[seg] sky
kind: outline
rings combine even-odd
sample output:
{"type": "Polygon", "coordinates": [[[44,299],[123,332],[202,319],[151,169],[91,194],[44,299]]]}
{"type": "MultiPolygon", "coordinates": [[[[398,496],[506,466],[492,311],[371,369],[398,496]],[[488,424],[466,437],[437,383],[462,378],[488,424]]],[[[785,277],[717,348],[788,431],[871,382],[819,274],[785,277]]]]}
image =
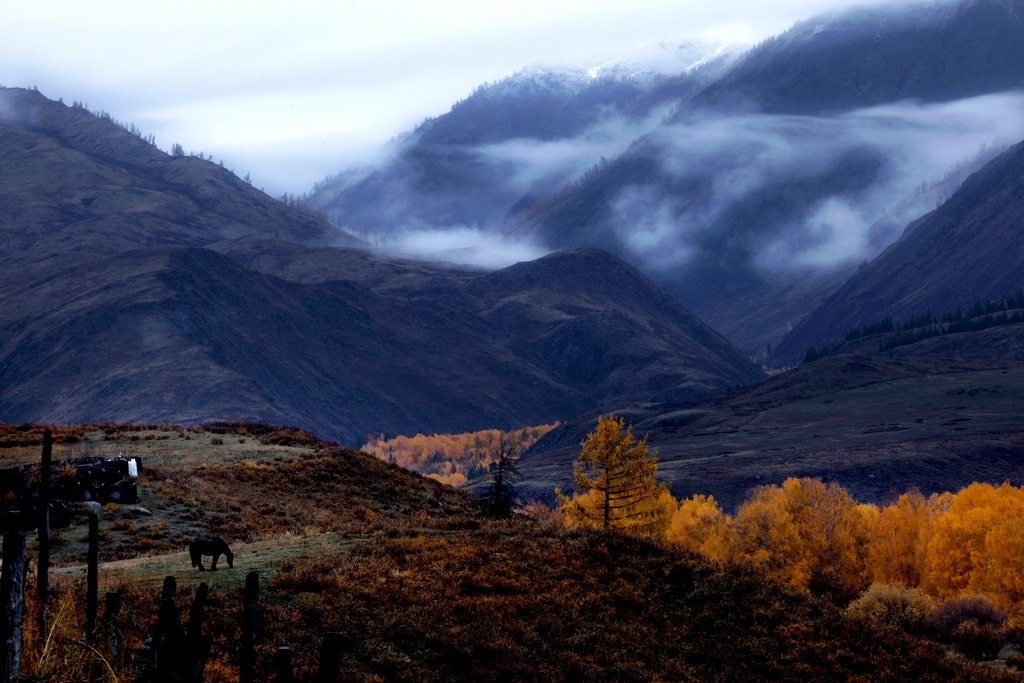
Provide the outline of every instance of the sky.
{"type": "Polygon", "coordinates": [[[441,115],[480,84],[501,79],[531,64],[593,66],[661,41],[730,40],[753,43],[783,31],[797,21],[847,5],[872,3],[847,0],[700,0],[515,0],[433,0],[316,1],[289,3],[254,0],[155,0],[4,0],[0,5],[0,86],[38,88],[47,98],[82,102],[152,136],[164,151],[177,142],[187,151],[211,156],[274,196],[307,193],[316,181],[346,168],[372,162],[388,139],[409,130],[428,117],[441,115]]]}

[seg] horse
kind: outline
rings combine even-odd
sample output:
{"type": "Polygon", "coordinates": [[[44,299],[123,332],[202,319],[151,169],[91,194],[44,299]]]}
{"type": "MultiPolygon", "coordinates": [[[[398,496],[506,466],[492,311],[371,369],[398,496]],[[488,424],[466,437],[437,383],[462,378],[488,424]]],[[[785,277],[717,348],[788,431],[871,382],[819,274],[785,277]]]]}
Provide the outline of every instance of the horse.
{"type": "Polygon", "coordinates": [[[216,570],[219,557],[223,554],[226,558],[229,568],[233,568],[233,554],[225,541],[221,538],[215,537],[216,538],[196,539],[189,543],[189,553],[191,558],[192,566],[200,571],[204,571],[205,569],[201,561],[202,556],[212,556],[211,570],[216,570]]]}

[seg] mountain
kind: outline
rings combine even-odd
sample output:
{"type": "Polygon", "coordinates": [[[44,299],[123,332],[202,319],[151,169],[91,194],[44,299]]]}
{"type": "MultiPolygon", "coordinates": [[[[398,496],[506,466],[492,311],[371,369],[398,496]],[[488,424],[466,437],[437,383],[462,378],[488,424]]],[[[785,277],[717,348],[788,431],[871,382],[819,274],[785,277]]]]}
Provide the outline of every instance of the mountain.
{"type": "Polygon", "coordinates": [[[354,180],[344,174],[319,183],[309,200],[346,224],[381,241],[409,231],[470,226],[497,230],[513,216],[560,189],[605,157],[619,154],[630,141],[649,128],[680,98],[694,95],[736,58],[743,46],[735,44],[662,44],[644,52],[586,67],[530,67],[497,82],[481,86],[445,114],[422,123],[387,162],[354,180]]]}
{"type": "Polygon", "coordinates": [[[942,102],[1024,87],[1024,4],[1018,0],[966,0],[958,3],[941,0],[901,6],[878,6],[820,16],[801,22],[786,32],[762,43],[736,68],[696,97],[691,109],[712,108],[733,111],[738,107],[773,113],[823,115],[908,99],[942,102]]]}
{"type": "Polygon", "coordinates": [[[0,274],[0,422],[202,422],[215,419],[243,419],[297,425],[348,443],[361,443],[368,432],[462,431],[545,422],[624,400],[710,394],[757,379],[760,371],[636,270],[609,254],[588,250],[558,254],[496,272],[403,260],[364,250],[324,246],[356,241],[324,222],[271,199],[207,160],[167,155],[108,119],[21,90],[4,92],[5,118],[0,124],[0,240],[4,245],[0,274]]]}
{"type": "Polygon", "coordinates": [[[862,263],[875,257],[942,197],[950,175],[981,167],[983,152],[1024,136],[1020,87],[1024,82],[1024,13],[1020,0],[963,0],[845,10],[804,21],[739,58],[733,48],[692,50],[662,45],[654,53],[586,69],[532,68],[480,88],[446,114],[420,125],[385,164],[357,175],[342,175],[319,184],[310,200],[366,239],[420,254],[471,261],[478,250],[440,252],[431,244],[478,240],[532,247],[534,253],[591,246],[625,257],[749,355],[761,358],[862,263]],[[673,65],[690,67],[674,76],[651,76],[670,67],[644,68],[667,57],[673,65]]]}
{"type": "Polygon", "coordinates": [[[94,115],[82,107],[53,102],[33,90],[2,88],[0,92],[0,141],[4,162],[0,170],[0,204],[4,217],[0,233],[4,257],[46,252],[52,248],[104,255],[146,243],[196,245],[253,234],[311,244],[355,244],[351,237],[319,219],[294,211],[252,187],[222,167],[193,156],[170,156],[104,114],[94,115]]]}
{"type": "Polygon", "coordinates": [[[890,316],[897,324],[929,312],[937,316],[968,308],[976,301],[984,302],[1016,293],[1024,284],[1024,256],[1019,248],[1024,213],[1024,141],[1009,149],[968,178],[954,195],[939,208],[907,227],[903,236],[876,259],[848,279],[783,340],[775,350],[775,361],[789,364],[799,360],[808,347],[842,339],[846,333],[859,326],[870,325],[890,316]]]}
{"type": "Polygon", "coordinates": [[[1024,84],[1024,3],[1015,1],[971,0],[847,11],[807,21],[757,47],[720,78],[684,101],[677,115],[638,140],[571,190],[546,202],[516,234],[529,234],[551,249],[583,245],[609,250],[636,262],[686,306],[750,354],[776,343],[864,260],[872,259],[896,239],[908,221],[918,218],[907,200],[985,145],[1024,135],[1019,88],[1024,84]],[[937,164],[933,150],[955,151],[937,164]],[[900,221],[886,220],[897,211],[900,221]]]}

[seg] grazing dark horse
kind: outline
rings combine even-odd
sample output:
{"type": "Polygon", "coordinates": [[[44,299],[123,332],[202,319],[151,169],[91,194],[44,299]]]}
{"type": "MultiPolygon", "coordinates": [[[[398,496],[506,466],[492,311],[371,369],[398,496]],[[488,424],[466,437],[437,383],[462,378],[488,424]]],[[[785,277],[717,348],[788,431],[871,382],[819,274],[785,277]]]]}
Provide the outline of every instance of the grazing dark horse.
{"type": "Polygon", "coordinates": [[[197,539],[189,543],[189,553],[191,558],[192,566],[202,571],[205,569],[201,561],[202,556],[212,556],[211,570],[216,570],[219,557],[223,554],[226,558],[229,568],[233,568],[233,554],[227,544],[222,538],[216,537],[217,538],[197,539]]]}

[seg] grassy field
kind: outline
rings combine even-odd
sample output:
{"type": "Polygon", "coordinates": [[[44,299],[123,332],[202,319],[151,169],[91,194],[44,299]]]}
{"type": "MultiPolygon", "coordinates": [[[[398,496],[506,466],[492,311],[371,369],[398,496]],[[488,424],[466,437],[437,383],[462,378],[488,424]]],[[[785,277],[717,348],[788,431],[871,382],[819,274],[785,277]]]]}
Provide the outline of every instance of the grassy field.
{"type": "MultiPolygon", "coordinates": [[[[143,463],[138,482],[139,504],[106,504],[98,509],[103,560],[113,561],[184,552],[191,538],[222,535],[233,546],[251,543],[269,543],[273,539],[316,538],[328,532],[359,535],[375,531],[391,513],[422,512],[423,519],[463,514],[475,504],[471,496],[374,458],[286,430],[275,430],[267,434],[249,433],[252,429],[230,434],[223,426],[187,430],[169,426],[161,427],[86,428],[71,443],[54,443],[53,458],[57,461],[84,456],[104,457],[137,456],[143,463]]],[[[52,559],[55,566],[82,564],[86,549],[88,517],[81,511],[68,527],[54,529],[52,559]]],[[[0,448],[0,467],[39,462],[40,444],[0,448]]]]}
{"type": "MultiPolygon", "coordinates": [[[[134,427],[125,425],[104,428],[97,426],[83,428],[81,440],[69,443],[57,441],[53,448],[53,460],[65,460],[78,457],[94,457],[139,456],[145,466],[153,465],[183,469],[206,465],[248,461],[273,462],[314,453],[313,446],[289,446],[264,443],[252,436],[219,434],[204,430],[185,429],[175,425],[134,427]]],[[[6,467],[14,465],[39,463],[40,444],[34,444],[0,449],[0,466],[6,467]]]]}
{"type": "MultiPolygon", "coordinates": [[[[840,607],[797,590],[781,587],[746,569],[719,567],[665,545],[614,534],[568,532],[556,525],[525,519],[503,522],[482,520],[470,496],[371,457],[313,439],[298,447],[286,432],[241,433],[229,430],[89,429],[77,443],[61,444],[54,456],[140,454],[142,505],[105,505],[100,512],[100,591],[119,590],[125,608],[115,625],[125,649],[120,659],[99,661],[82,643],[85,516],[58,533],[50,638],[38,636],[31,603],[22,674],[33,681],[130,680],[136,650],[153,630],[159,589],[165,577],[175,576],[182,619],[201,581],[211,588],[205,631],[213,640],[206,682],[238,681],[242,589],[248,573],[259,574],[257,672],[268,679],[279,644],[294,648],[296,681],[315,680],[320,639],[327,630],[345,634],[338,681],[801,681],[813,680],[886,681],[1009,681],[1017,678],[973,665],[932,643],[846,615],[840,607]],[[235,552],[234,567],[202,572],[192,568],[184,548],[190,536],[222,532],[235,552]]],[[[33,444],[3,450],[4,465],[34,461],[33,444]]]]}
{"type": "MultiPolygon", "coordinates": [[[[192,567],[187,550],[170,553],[154,554],[127,559],[102,562],[102,571],[99,576],[99,590],[114,590],[123,585],[136,585],[159,591],[165,576],[174,576],[184,584],[208,583],[214,589],[233,589],[244,585],[246,575],[250,572],[259,572],[264,583],[270,580],[279,567],[298,561],[309,560],[328,552],[333,553],[346,551],[366,537],[345,534],[322,533],[311,535],[298,535],[288,534],[254,542],[233,544],[234,560],[231,568],[222,557],[215,572],[210,570],[210,558],[204,558],[205,572],[192,567]]],[[[85,564],[68,564],[52,570],[52,575],[59,580],[64,579],[75,581],[86,576],[85,564]]]]}

